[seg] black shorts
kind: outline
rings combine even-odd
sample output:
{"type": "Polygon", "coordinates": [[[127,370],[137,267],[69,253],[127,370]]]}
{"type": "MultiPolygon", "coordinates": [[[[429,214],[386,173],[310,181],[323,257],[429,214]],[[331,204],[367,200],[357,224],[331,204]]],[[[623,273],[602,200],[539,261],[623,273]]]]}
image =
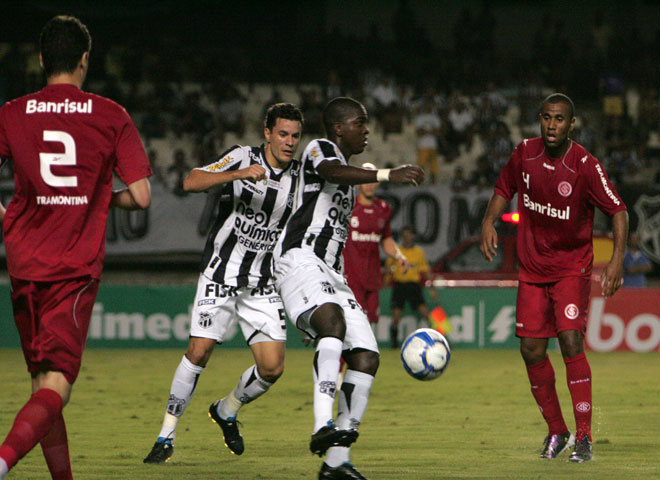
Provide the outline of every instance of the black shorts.
{"type": "Polygon", "coordinates": [[[422,288],[420,284],[416,282],[406,282],[404,283],[394,282],[392,289],[391,306],[392,308],[403,309],[406,302],[415,310],[421,305],[425,303],[425,302],[422,292],[422,288]]]}

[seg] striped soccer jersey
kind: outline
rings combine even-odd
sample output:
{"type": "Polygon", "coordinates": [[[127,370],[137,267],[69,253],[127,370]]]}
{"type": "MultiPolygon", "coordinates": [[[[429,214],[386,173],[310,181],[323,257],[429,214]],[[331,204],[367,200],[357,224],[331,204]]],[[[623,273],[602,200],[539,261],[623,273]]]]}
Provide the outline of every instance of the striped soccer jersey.
{"type": "Polygon", "coordinates": [[[293,209],[300,162],[294,159],[287,168],[278,172],[270,166],[265,158],[264,147],[254,147],[234,146],[226,152],[215,162],[199,169],[208,172],[223,172],[247,168],[252,164],[258,164],[266,168],[266,178],[257,182],[247,179],[240,179],[223,185],[220,197],[218,216],[208,235],[202,262],[202,271],[205,276],[222,285],[241,287],[262,287],[272,283],[272,262],[273,250],[293,209]]]}
{"type": "Polygon", "coordinates": [[[301,162],[302,175],[297,195],[297,208],[286,227],[275,251],[276,260],[289,250],[296,248],[301,248],[312,252],[337,272],[343,272],[343,258],[341,254],[348,235],[350,218],[354,203],[354,188],[348,185],[340,185],[326,181],[318,174],[317,166],[324,161],[338,161],[343,165],[348,165],[347,161],[337,145],[326,139],[317,139],[310,142],[304,151],[301,162]]]}

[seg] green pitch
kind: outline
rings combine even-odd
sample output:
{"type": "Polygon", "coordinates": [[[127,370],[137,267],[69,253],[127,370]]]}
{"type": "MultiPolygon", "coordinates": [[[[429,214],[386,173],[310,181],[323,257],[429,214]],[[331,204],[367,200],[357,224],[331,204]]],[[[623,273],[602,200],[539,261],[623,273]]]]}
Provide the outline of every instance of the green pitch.
{"type": "MultiPolygon", "coordinates": [[[[589,353],[594,380],[594,461],[579,465],[567,463],[567,453],[552,462],[536,458],[547,430],[530,394],[524,367],[517,351],[490,351],[454,350],[450,366],[442,378],[429,382],[419,382],[405,375],[396,351],[385,350],[359,439],[352,450],[353,463],[370,479],[412,480],[439,479],[657,479],[659,475],[657,447],[660,429],[658,418],[660,354],[589,353]]],[[[246,449],[242,457],[232,455],[223,445],[220,430],[207,416],[208,404],[231,390],[239,376],[252,361],[248,350],[217,349],[199,383],[195,397],[180,423],[173,458],[165,465],[142,464],[159,431],[172,375],[183,353],[175,350],[88,350],[70,405],[65,409],[74,473],[77,479],[246,479],[315,479],[321,461],[307,450],[312,426],[311,350],[288,351],[285,374],[269,393],[239,412],[246,449]]],[[[29,382],[19,350],[0,350],[1,379],[0,436],[5,437],[15,414],[29,394],[29,382]]],[[[8,480],[50,478],[38,446],[8,475],[8,480]]],[[[552,353],[558,388],[567,423],[574,426],[563,364],[557,353],[552,353]]]]}

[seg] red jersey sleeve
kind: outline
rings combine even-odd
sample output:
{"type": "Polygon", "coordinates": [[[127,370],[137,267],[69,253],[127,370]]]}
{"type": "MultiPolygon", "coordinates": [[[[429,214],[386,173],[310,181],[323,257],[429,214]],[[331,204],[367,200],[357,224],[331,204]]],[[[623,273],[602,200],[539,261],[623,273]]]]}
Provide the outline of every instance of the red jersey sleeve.
{"type": "Polygon", "coordinates": [[[626,206],[610,181],[602,164],[590,154],[582,165],[582,172],[587,176],[587,192],[590,203],[596,206],[607,215],[611,216],[620,211],[626,210],[626,206]]]}
{"type": "Polygon", "coordinates": [[[114,170],[124,183],[128,185],[143,178],[150,176],[152,172],[148,159],[137,130],[132,120],[126,111],[122,107],[122,112],[121,123],[116,142],[115,150],[116,154],[116,162],[114,170]]]}
{"type": "Polygon", "coordinates": [[[520,169],[522,154],[524,147],[524,142],[521,142],[515,149],[506,165],[502,169],[494,189],[497,194],[503,197],[507,200],[511,200],[517,191],[517,182],[520,169]]]}

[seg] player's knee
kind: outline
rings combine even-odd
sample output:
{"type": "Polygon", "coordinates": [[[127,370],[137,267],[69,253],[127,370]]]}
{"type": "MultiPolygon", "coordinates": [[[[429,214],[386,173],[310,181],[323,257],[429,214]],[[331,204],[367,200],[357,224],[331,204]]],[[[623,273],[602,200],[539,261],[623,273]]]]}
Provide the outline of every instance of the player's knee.
{"type": "Polygon", "coordinates": [[[213,351],[214,344],[210,342],[200,342],[190,341],[186,355],[187,359],[193,364],[198,366],[205,367],[208,362],[213,351]]]}
{"type": "Polygon", "coordinates": [[[320,306],[313,314],[310,320],[310,324],[318,334],[319,337],[326,337],[330,336],[342,339],[345,337],[346,327],[345,319],[343,309],[337,304],[331,303],[327,303],[320,306]]]}
{"type": "Polygon", "coordinates": [[[563,358],[570,358],[580,354],[584,351],[582,333],[576,330],[570,330],[559,332],[558,339],[563,358]]]}
{"type": "Polygon", "coordinates": [[[280,378],[284,371],[284,362],[272,365],[258,366],[258,372],[262,379],[271,384],[276,382],[280,378]]]}
{"type": "Polygon", "coordinates": [[[546,350],[542,345],[534,343],[521,342],[520,347],[520,351],[522,356],[524,360],[527,365],[532,365],[543,361],[546,355],[546,350]]]}
{"type": "Polygon", "coordinates": [[[345,358],[348,366],[351,370],[355,370],[375,376],[379,366],[379,354],[375,352],[366,350],[361,350],[354,353],[350,353],[345,358]]]}

